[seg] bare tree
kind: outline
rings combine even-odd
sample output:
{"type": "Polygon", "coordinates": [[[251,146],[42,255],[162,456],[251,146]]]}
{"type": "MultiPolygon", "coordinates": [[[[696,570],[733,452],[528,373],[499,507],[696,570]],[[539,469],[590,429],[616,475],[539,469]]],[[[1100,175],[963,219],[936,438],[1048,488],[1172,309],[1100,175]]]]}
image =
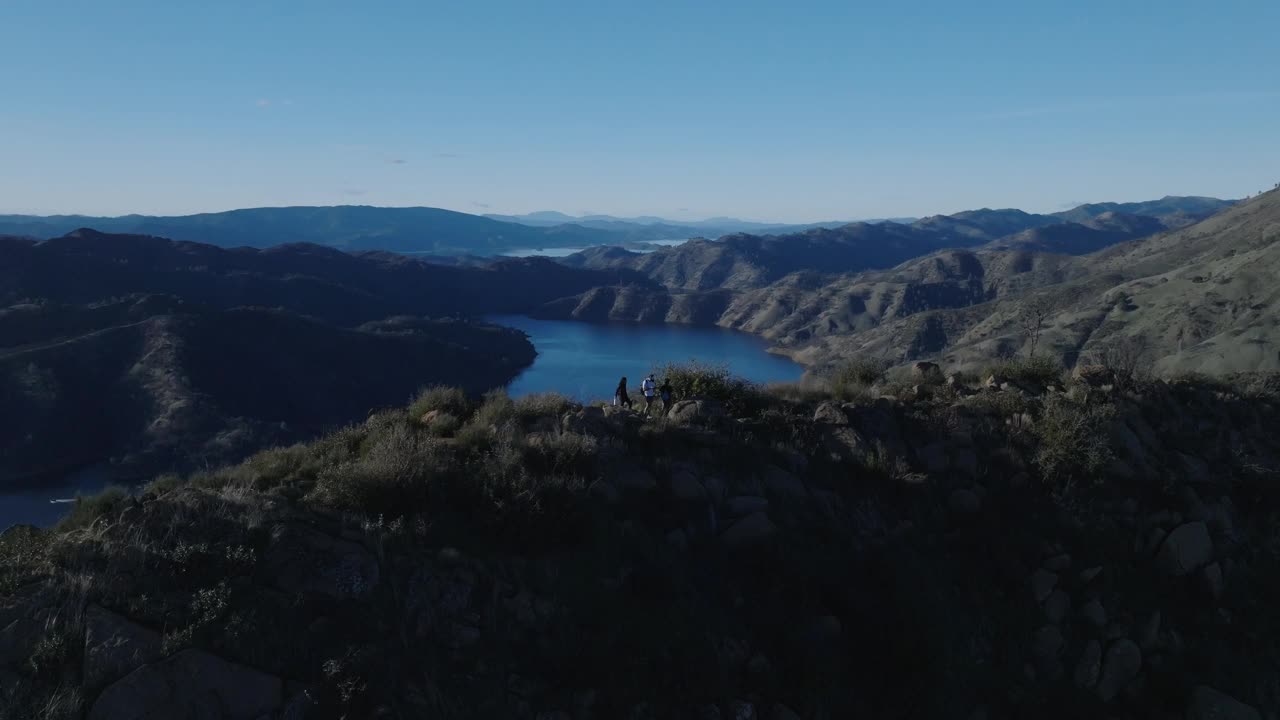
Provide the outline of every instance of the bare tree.
{"type": "Polygon", "coordinates": [[[1038,296],[1023,301],[1019,306],[1016,319],[1025,338],[1029,343],[1028,358],[1034,358],[1037,347],[1045,322],[1053,311],[1053,306],[1046,297],[1038,296]]]}
{"type": "Polygon", "coordinates": [[[1129,336],[1120,338],[1109,344],[1099,353],[1098,362],[1112,371],[1118,384],[1130,388],[1138,381],[1146,379],[1150,373],[1149,358],[1150,344],[1145,336],[1129,336]]]}

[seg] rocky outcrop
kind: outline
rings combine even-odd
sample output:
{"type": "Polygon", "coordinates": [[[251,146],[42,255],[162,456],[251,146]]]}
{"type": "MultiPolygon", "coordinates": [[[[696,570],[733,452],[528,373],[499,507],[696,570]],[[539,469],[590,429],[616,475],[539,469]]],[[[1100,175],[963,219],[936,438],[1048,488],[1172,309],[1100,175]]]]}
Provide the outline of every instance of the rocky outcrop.
{"type": "Polygon", "coordinates": [[[255,720],[278,708],[283,701],[281,680],[196,650],[187,650],[158,663],[143,666],[125,678],[105,689],[88,714],[88,720],[149,720],[153,718],[187,718],[205,720],[255,720]]]}

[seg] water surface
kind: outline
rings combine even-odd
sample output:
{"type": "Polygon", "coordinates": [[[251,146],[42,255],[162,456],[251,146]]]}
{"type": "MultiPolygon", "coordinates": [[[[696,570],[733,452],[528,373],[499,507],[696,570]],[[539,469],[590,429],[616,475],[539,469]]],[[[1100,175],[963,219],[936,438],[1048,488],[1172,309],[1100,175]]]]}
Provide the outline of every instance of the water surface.
{"type": "Polygon", "coordinates": [[[727,365],[734,374],[757,383],[798,381],[803,369],[788,359],[766,352],[767,344],[763,339],[744,333],[718,328],[700,328],[676,325],[594,324],[570,321],[539,320],[523,316],[495,316],[488,320],[521,330],[528,334],[538,354],[533,364],[510,383],[508,390],[512,396],[549,391],[561,392],[583,402],[611,397],[620,377],[626,375],[630,389],[637,390],[645,374],[668,363],[694,360],[727,365]]]}
{"type": "Polygon", "coordinates": [[[29,524],[45,528],[56,523],[70,508],[70,504],[78,493],[88,495],[96,493],[112,482],[110,472],[104,467],[93,467],[70,475],[55,487],[10,491],[0,490],[0,532],[14,524],[29,524]]]}

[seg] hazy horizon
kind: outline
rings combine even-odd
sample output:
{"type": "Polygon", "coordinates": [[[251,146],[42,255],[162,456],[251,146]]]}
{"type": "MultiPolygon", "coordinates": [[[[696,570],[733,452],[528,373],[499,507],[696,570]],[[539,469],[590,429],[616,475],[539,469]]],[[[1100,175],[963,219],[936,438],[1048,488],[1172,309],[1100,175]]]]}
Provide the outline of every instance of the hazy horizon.
{"type": "Polygon", "coordinates": [[[1253,0],[1214,4],[1167,3],[1154,15],[1144,3],[1091,0],[1051,9],[1003,0],[978,7],[940,3],[861,7],[825,0],[800,9],[750,3],[613,7],[581,2],[523,3],[495,0],[447,8],[423,3],[221,3],[198,6],[142,0],[113,4],[22,0],[0,7],[0,24],[9,30],[0,78],[0,213],[174,216],[238,208],[316,205],[431,206],[478,214],[522,214],[541,210],[690,220],[726,216],[781,223],[930,215],[986,206],[1050,213],[1083,202],[1147,200],[1173,194],[1238,198],[1272,187],[1280,176],[1280,142],[1272,126],[1280,111],[1279,4],[1253,0]]]}

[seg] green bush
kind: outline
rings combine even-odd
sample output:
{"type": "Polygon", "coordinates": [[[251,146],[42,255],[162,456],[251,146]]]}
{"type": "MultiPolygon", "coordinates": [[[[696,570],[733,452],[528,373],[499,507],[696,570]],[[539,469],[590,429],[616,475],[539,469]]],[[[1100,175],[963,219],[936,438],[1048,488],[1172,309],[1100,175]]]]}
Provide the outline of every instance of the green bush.
{"type": "Polygon", "coordinates": [[[1047,481],[1060,485],[1096,476],[1112,459],[1109,438],[1109,427],[1115,411],[1111,405],[1081,404],[1060,395],[1051,395],[1045,398],[1043,408],[1033,427],[1033,432],[1040,443],[1034,459],[1047,481]]]}
{"type": "Polygon", "coordinates": [[[569,398],[561,394],[553,392],[529,394],[514,401],[514,410],[516,415],[522,422],[526,422],[544,417],[553,417],[558,421],[560,417],[574,407],[575,403],[569,398]]]}
{"type": "Polygon", "coordinates": [[[142,494],[155,497],[163,495],[176,489],[182,485],[184,481],[179,475],[171,473],[159,475],[143,487],[142,494]]]}
{"type": "Polygon", "coordinates": [[[101,518],[118,514],[130,501],[130,495],[127,489],[120,486],[112,485],[93,495],[77,495],[67,515],[63,517],[55,527],[56,531],[66,531],[91,526],[101,518]]]}
{"type": "Polygon", "coordinates": [[[0,597],[37,577],[43,567],[48,551],[48,539],[44,531],[28,527],[15,527],[0,535],[0,597]]]}
{"type": "Polygon", "coordinates": [[[516,418],[516,404],[507,394],[504,389],[494,389],[485,394],[482,404],[476,411],[469,424],[485,427],[499,427],[507,422],[516,418]]]}
{"type": "Polygon", "coordinates": [[[322,469],[309,496],[311,501],[324,506],[351,512],[394,517],[419,511],[426,507],[430,488],[454,470],[451,454],[437,442],[406,423],[379,434],[361,457],[322,469]]]}
{"type": "Polygon", "coordinates": [[[470,400],[460,388],[439,385],[422,388],[409,406],[409,415],[415,419],[421,419],[427,412],[438,411],[462,418],[469,414],[471,407],[470,400]]]}
{"type": "Polygon", "coordinates": [[[862,358],[856,358],[837,368],[831,378],[832,393],[840,400],[852,400],[865,394],[866,390],[884,378],[886,368],[885,364],[877,360],[862,358]]]}
{"type": "Polygon", "coordinates": [[[454,415],[449,413],[441,413],[431,420],[427,425],[427,429],[430,434],[437,437],[452,437],[460,430],[463,424],[461,419],[454,415]]]}
{"type": "Polygon", "coordinates": [[[1029,358],[1014,358],[993,365],[982,375],[984,379],[995,376],[1020,384],[1046,386],[1060,380],[1063,373],[1063,368],[1058,362],[1050,358],[1041,356],[1029,358]]]}
{"type": "Polygon", "coordinates": [[[670,363],[655,372],[660,387],[665,381],[670,383],[674,401],[696,398],[714,399],[723,403],[730,412],[738,412],[753,402],[758,392],[753,384],[732,374],[726,365],[692,361],[685,363],[670,363]]]}

